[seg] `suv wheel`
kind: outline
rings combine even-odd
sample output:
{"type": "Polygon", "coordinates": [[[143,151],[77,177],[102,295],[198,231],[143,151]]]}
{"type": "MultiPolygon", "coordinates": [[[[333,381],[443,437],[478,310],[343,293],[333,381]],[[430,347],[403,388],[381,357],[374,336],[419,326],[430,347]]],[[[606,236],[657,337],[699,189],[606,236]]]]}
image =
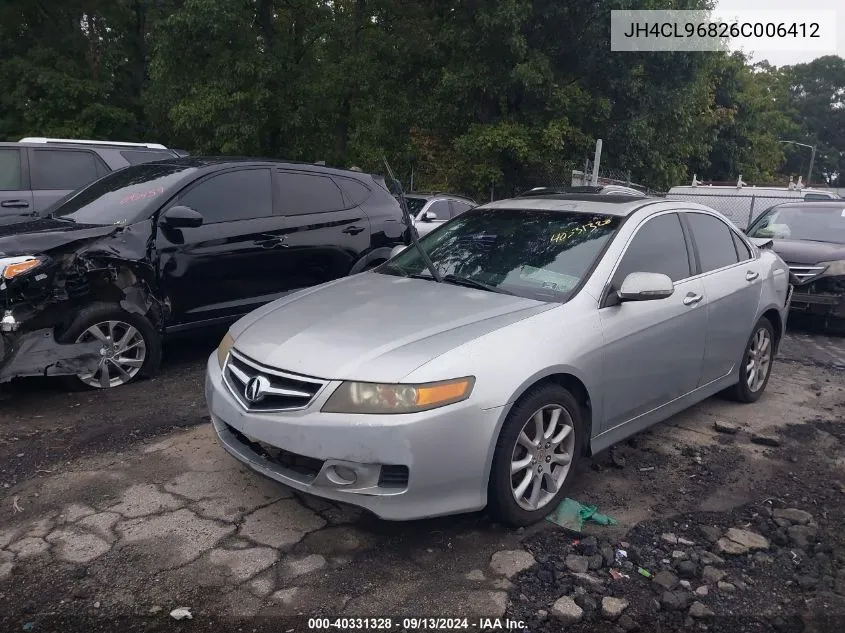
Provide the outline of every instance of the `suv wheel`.
{"type": "Polygon", "coordinates": [[[101,342],[100,359],[97,369],[91,373],[84,373],[68,377],[72,386],[99,389],[118,387],[155,373],[161,358],[161,341],[158,332],[146,317],[127,312],[115,306],[101,305],[92,305],[81,311],[61,338],[66,343],[101,342]]]}

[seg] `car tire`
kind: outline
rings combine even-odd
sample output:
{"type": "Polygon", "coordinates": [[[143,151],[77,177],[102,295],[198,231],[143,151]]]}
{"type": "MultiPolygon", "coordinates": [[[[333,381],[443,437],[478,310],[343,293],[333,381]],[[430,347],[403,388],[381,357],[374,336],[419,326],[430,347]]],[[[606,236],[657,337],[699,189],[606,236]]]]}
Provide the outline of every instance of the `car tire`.
{"type": "Polygon", "coordinates": [[[774,329],[771,322],[764,316],[756,324],[743,352],[742,359],[739,370],[739,381],[723,393],[728,399],[742,403],[752,403],[757,401],[765,391],[771,372],[774,359],[775,343],[774,329]],[[756,372],[761,368],[761,362],[765,375],[761,381],[757,373],[752,380],[749,379],[751,368],[756,372]],[[763,346],[763,355],[760,355],[760,346],[763,346]],[[755,363],[757,367],[752,367],[752,357],[755,363]],[[767,341],[764,346],[763,341],[767,341]]]}
{"type": "Polygon", "coordinates": [[[488,501],[491,513],[501,522],[515,526],[526,526],[541,520],[551,514],[570,486],[583,445],[583,428],[581,408],[570,392],[560,385],[548,383],[532,388],[513,405],[504,422],[496,446],[488,486],[488,501]],[[535,417],[542,414],[545,441],[538,446],[536,442],[537,426],[535,417]],[[536,507],[532,508],[532,495],[538,479],[540,484],[536,507]],[[570,462],[566,466],[552,461],[567,454],[570,462]],[[563,433],[563,426],[570,427],[565,436],[558,440],[556,449],[555,439],[563,433]],[[557,411],[556,426],[552,427],[553,411],[557,411]],[[523,443],[527,439],[535,446],[530,449],[523,443]],[[512,475],[512,466],[520,468],[512,475]],[[526,437],[519,441],[524,429],[526,437]],[[555,475],[558,468],[566,469],[555,475]]]}
{"type": "Polygon", "coordinates": [[[105,356],[100,368],[92,375],[81,374],[63,377],[66,385],[73,389],[115,388],[154,375],[161,361],[161,336],[149,319],[142,315],[125,311],[116,305],[97,303],[82,309],[75,317],[69,326],[58,338],[60,343],[70,343],[100,339],[99,334],[105,335],[104,346],[111,344],[111,354],[105,356]],[[103,377],[102,366],[107,366],[107,384],[103,377]],[[118,348],[119,343],[123,345],[123,349],[118,348]]]}
{"type": "Polygon", "coordinates": [[[378,260],[368,264],[363,268],[362,272],[369,271],[374,269],[379,266],[383,264],[386,260],[378,260]]]}

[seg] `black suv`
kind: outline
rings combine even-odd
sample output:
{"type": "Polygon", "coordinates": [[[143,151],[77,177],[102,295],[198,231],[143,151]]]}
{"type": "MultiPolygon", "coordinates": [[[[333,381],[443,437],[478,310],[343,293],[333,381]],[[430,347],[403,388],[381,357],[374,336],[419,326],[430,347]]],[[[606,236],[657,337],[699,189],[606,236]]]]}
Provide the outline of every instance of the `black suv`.
{"type": "Polygon", "coordinates": [[[88,140],[58,139],[39,137],[27,137],[16,143],[0,142],[0,225],[22,222],[43,215],[55,203],[74,191],[113,171],[127,166],[177,157],[186,153],[155,143],[130,143],[88,140]]]}
{"type": "Polygon", "coordinates": [[[268,302],[292,292],[372,268],[389,258],[392,247],[411,241],[399,206],[381,176],[304,164],[256,159],[208,158],[182,158],[123,168],[94,182],[56,207],[47,217],[0,228],[0,383],[21,375],[67,375],[89,387],[115,387],[155,372],[160,359],[162,337],[181,330],[230,322],[268,302]]]}

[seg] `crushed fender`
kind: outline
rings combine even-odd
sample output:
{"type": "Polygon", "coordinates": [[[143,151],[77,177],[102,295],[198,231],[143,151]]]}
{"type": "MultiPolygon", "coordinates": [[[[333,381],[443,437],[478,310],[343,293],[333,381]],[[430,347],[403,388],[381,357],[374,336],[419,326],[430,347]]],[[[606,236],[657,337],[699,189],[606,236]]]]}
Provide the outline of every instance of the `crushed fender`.
{"type": "Polygon", "coordinates": [[[591,521],[600,525],[616,525],[617,521],[611,517],[601,514],[597,512],[597,506],[588,506],[566,497],[558,506],[552,514],[546,517],[547,520],[573,532],[581,533],[585,521],[591,521]]]}
{"type": "Polygon", "coordinates": [[[97,341],[71,344],[61,344],[55,340],[52,329],[45,328],[20,335],[9,355],[10,361],[0,369],[0,383],[8,381],[15,377],[32,376],[73,375],[95,371],[99,363],[101,342],[97,341]]]}

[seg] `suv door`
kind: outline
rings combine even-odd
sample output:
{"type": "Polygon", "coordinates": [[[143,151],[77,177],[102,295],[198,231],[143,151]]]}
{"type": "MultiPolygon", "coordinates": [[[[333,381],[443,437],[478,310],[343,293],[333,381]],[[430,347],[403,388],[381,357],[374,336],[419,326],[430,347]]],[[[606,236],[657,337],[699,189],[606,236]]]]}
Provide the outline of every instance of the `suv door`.
{"type": "Polygon", "coordinates": [[[188,206],[203,215],[203,225],[195,228],[169,229],[159,224],[157,235],[158,267],[163,293],[171,301],[173,329],[206,321],[224,321],[241,315],[284,294],[286,283],[280,271],[284,250],[281,220],[274,212],[271,172],[270,168],[243,168],[214,174],[189,185],[168,206],[181,205],[188,206]]]}
{"type": "Polygon", "coordinates": [[[730,373],[741,360],[753,325],[762,290],[762,272],[759,264],[745,243],[731,227],[717,216],[701,212],[688,211],[681,214],[690,229],[707,300],[708,323],[706,347],[700,384],[704,385],[730,373]]]}
{"type": "Polygon", "coordinates": [[[694,390],[698,385],[705,345],[707,318],[703,281],[694,277],[692,250],[687,243],[678,214],[671,212],[649,217],[637,228],[609,281],[610,292],[620,289],[624,277],[633,272],[649,272],[667,274],[676,285],[673,295],[665,299],[608,305],[606,300],[599,312],[605,341],[603,397],[606,421],[601,431],[606,431],[646,413],[694,390]]]}
{"type": "Polygon", "coordinates": [[[371,228],[369,219],[361,208],[345,201],[340,189],[330,177],[320,173],[292,171],[277,169],[274,174],[274,186],[279,202],[279,212],[284,218],[283,224],[287,245],[283,265],[279,272],[290,290],[316,285],[348,275],[357,261],[369,250],[371,243],[371,228]]]}
{"type": "Polygon", "coordinates": [[[34,209],[37,214],[41,215],[57,201],[111,171],[95,152],[83,149],[71,148],[28,148],[31,187],[33,191],[34,209]]]}
{"type": "Polygon", "coordinates": [[[12,147],[0,147],[0,225],[18,223],[32,217],[33,213],[33,197],[28,185],[28,179],[26,155],[21,149],[12,147]]]}

